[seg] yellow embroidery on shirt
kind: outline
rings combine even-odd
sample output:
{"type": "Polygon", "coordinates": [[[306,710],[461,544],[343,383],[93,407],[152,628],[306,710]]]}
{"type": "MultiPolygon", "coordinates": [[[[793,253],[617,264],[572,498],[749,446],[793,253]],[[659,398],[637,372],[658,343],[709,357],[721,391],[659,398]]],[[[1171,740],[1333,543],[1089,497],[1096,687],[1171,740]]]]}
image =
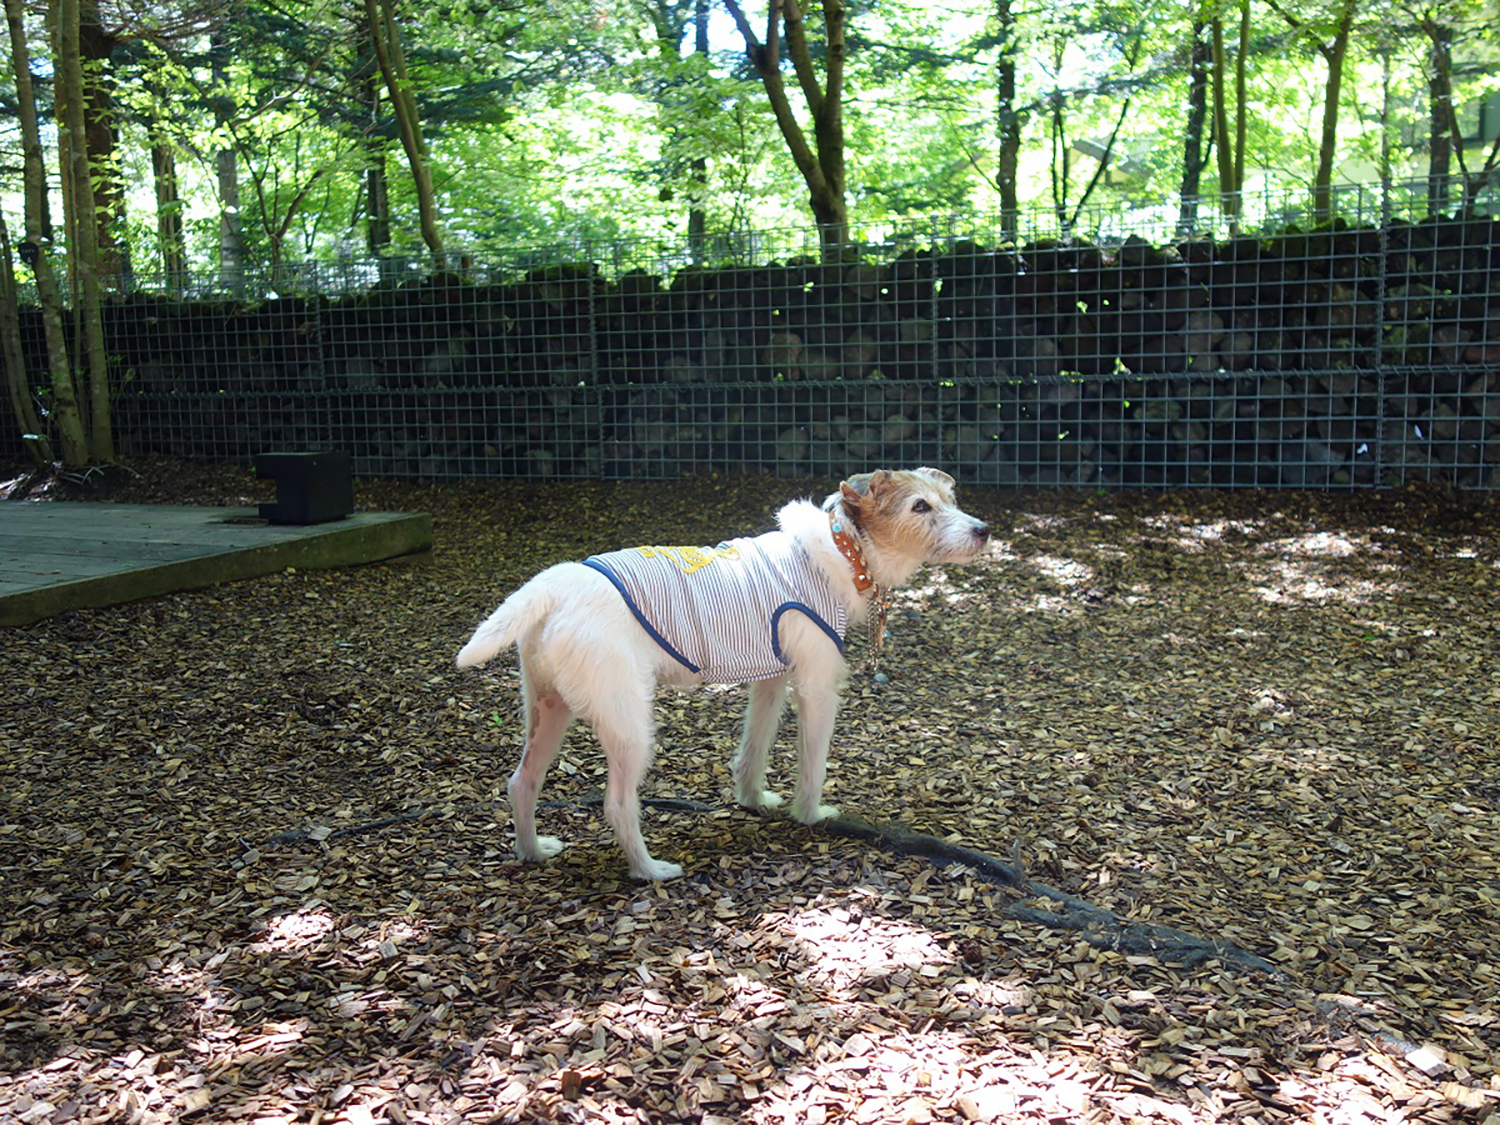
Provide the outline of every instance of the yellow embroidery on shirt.
{"type": "Polygon", "coordinates": [[[736,559],[740,556],[737,548],[722,545],[714,548],[708,548],[696,546],[668,546],[654,545],[634,548],[645,558],[664,557],[670,559],[685,575],[691,575],[710,565],[717,559],[736,559]]]}

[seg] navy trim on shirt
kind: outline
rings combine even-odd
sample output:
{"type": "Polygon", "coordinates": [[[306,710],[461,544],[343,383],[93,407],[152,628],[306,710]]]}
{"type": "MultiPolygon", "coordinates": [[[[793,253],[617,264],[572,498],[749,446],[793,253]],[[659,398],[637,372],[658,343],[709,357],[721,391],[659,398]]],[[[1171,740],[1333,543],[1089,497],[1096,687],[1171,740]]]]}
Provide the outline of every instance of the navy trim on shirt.
{"type": "Polygon", "coordinates": [[[789,601],[781,605],[773,614],[770,625],[772,648],[775,655],[784,664],[788,663],[781,650],[779,631],[780,618],[790,610],[800,611],[823,630],[832,640],[841,654],[844,647],[843,639],[827,621],[811,608],[803,603],[789,601]]]}
{"type": "Polygon", "coordinates": [[[591,557],[583,560],[583,564],[603,574],[614,586],[621,595],[630,611],[638,622],[661,648],[694,674],[701,674],[701,669],[673,647],[645,616],[619,578],[604,564],[591,557]]]}

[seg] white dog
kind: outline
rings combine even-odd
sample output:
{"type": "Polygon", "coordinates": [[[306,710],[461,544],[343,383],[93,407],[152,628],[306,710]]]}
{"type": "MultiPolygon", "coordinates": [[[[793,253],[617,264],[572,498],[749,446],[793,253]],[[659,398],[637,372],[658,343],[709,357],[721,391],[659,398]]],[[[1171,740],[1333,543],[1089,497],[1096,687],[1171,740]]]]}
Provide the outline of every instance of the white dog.
{"type": "Polygon", "coordinates": [[[734,768],[736,801],[754,810],[776,807],[782,798],[764,788],[768,756],[791,688],[800,714],[800,771],[790,813],[807,825],[838,813],[820,802],[839,691],[845,668],[842,652],[846,630],[875,612],[876,634],[883,633],[887,591],[904,583],[925,563],[971,561],[987,546],[989,527],[955,506],[952,477],[935,469],[880,471],[853,477],[819,507],[805,500],[788,504],[778,513],[779,531],[705,547],[640,547],[550,567],[526,583],[481,624],[456,658],[460,668],[481,664],[515,643],[519,648],[527,736],[523,756],[509,783],[518,857],[537,862],[560,852],[560,841],[536,833],[535,812],[541,784],[574,714],[590,722],[608,758],[608,784],[603,806],[636,879],[680,877],[683,868],[651,857],[640,829],[637,789],[652,760],[654,686],[751,682],[749,707],[734,768]]]}

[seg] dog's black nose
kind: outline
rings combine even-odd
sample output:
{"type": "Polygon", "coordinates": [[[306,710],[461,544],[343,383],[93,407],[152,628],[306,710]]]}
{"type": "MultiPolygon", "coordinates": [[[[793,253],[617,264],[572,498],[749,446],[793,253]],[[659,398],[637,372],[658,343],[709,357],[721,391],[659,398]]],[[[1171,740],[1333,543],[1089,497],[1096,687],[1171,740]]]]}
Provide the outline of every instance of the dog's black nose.
{"type": "Polygon", "coordinates": [[[973,528],[972,533],[979,541],[986,541],[990,537],[991,529],[987,525],[981,524],[973,528]]]}

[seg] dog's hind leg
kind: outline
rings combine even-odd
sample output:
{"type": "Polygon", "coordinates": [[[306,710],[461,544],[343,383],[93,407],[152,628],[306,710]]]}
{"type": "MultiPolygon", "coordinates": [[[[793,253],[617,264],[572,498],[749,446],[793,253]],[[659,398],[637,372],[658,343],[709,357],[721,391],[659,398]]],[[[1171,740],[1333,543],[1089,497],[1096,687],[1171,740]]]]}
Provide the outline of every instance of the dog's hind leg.
{"type": "Polygon", "coordinates": [[[516,854],[522,861],[542,861],[558,854],[563,844],[556,837],[537,835],[535,817],[538,796],[546,773],[559,748],[573,714],[556,691],[535,692],[530,684],[523,682],[527,736],[522,758],[511,778],[508,787],[512,810],[516,854]]]}
{"type": "Polygon", "coordinates": [[[749,686],[749,702],[738,752],[734,760],[735,798],[740,805],[757,810],[775,808],[783,803],[780,795],[765,788],[768,759],[785,707],[788,685],[788,676],[779,677],[751,682],[749,686]]]}
{"type": "Polygon", "coordinates": [[[653,731],[650,694],[621,691],[608,713],[594,716],[594,728],[607,757],[608,779],[604,803],[605,814],[625,855],[631,876],[644,880],[663,880],[681,876],[684,870],[678,865],[654,859],[649,853],[641,831],[638,789],[651,763],[653,731]]]}
{"type": "Polygon", "coordinates": [[[818,687],[799,686],[797,692],[800,760],[798,782],[791,809],[792,818],[802,823],[810,824],[840,815],[838,808],[820,803],[826,776],[828,755],[838,707],[838,697],[835,691],[818,687]]]}

